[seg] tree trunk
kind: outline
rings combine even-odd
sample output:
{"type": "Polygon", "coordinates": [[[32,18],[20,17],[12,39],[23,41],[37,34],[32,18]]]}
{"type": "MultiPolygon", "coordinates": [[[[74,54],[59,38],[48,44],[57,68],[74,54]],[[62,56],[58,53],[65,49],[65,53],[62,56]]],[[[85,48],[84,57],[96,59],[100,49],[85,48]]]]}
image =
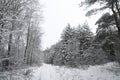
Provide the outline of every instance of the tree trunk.
{"type": "Polygon", "coordinates": [[[114,4],[113,2],[111,9],[113,13],[116,25],[116,26],[118,30],[118,34],[120,37],[120,28],[118,19],[117,14],[117,13],[114,9],[114,4]]]}
{"type": "Polygon", "coordinates": [[[9,36],[8,49],[8,58],[11,54],[12,46],[12,35],[13,37],[12,32],[14,30],[15,24],[14,25],[15,20],[12,21],[12,26],[11,31],[9,36]]]}
{"type": "Polygon", "coordinates": [[[26,65],[28,61],[27,60],[27,54],[29,43],[30,37],[29,39],[30,35],[30,26],[28,26],[27,38],[25,50],[24,55],[24,62],[26,65]]]}
{"type": "MultiPolygon", "coordinates": [[[[33,57],[32,53],[33,55],[33,51],[30,55],[30,67],[32,64],[32,60],[33,57]]],[[[33,50],[33,49],[32,48],[32,50],[33,50]]]]}
{"type": "Polygon", "coordinates": [[[30,42],[32,43],[31,46],[32,47],[30,57],[30,65],[32,65],[33,57],[33,55],[35,47],[34,45],[35,39],[33,36],[33,33],[32,35],[32,39],[34,39],[30,42]]]}
{"type": "Polygon", "coordinates": [[[31,29],[30,27],[29,36],[29,42],[28,45],[29,43],[28,49],[27,59],[26,57],[27,60],[27,65],[30,65],[30,60],[32,52],[32,37],[31,33],[31,29]]]}
{"type": "MultiPolygon", "coordinates": [[[[10,31],[11,31],[9,35],[9,37],[8,48],[8,52],[7,57],[9,58],[10,57],[12,49],[12,42],[13,38],[11,37],[13,37],[12,32],[14,30],[15,24],[14,25],[15,20],[13,20],[12,23],[12,27],[10,31]]],[[[9,66],[10,62],[10,60],[8,59],[6,63],[8,64],[5,66],[9,66]]]]}
{"type": "Polygon", "coordinates": [[[12,47],[12,34],[10,34],[9,37],[8,48],[8,52],[7,56],[9,57],[11,53],[12,47]]]}
{"type": "Polygon", "coordinates": [[[20,39],[20,35],[18,35],[17,41],[18,39],[17,44],[17,56],[16,54],[17,59],[20,59],[20,41],[21,43],[20,39]]]}
{"type": "Polygon", "coordinates": [[[120,11],[118,5],[119,7],[118,1],[119,0],[117,0],[115,4],[116,6],[117,13],[118,13],[120,19],[120,11]]]}
{"type": "MultiPolygon", "coordinates": [[[[1,28],[0,31],[0,51],[2,52],[3,51],[2,42],[2,38],[3,30],[2,30],[4,27],[4,23],[0,21],[1,28]]],[[[0,14],[0,20],[3,19],[3,14],[0,14]]],[[[3,54],[4,54],[4,53],[3,52],[3,54]]]]}

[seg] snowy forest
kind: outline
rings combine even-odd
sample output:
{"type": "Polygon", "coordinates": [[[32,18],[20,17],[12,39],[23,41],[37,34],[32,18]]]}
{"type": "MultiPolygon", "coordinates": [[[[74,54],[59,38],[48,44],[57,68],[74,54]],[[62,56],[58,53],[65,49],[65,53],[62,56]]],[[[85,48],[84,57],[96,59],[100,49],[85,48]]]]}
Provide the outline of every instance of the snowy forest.
{"type": "Polygon", "coordinates": [[[119,21],[120,17],[120,2],[117,0],[85,0],[85,2],[81,2],[80,7],[84,6],[89,7],[93,6],[95,4],[99,4],[103,6],[99,8],[94,8],[89,10],[86,14],[86,16],[91,16],[96,14],[101,11],[109,9],[111,10],[111,12],[107,12],[102,15],[96,22],[95,25],[97,25],[96,33],[94,35],[90,29],[88,24],[86,23],[84,23],[83,25],[79,25],[76,27],[72,27],[69,23],[63,31],[62,35],[61,36],[61,40],[57,43],[44,51],[44,61],[47,63],[58,65],[64,65],[72,67],[76,67],[80,65],[94,65],[105,64],[105,63],[113,61],[120,62],[120,53],[119,55],[120,50],[119,46],[120,46],[120,25],[119,21]]]}
{"type": "Polygon", "coordinates": [[[86,13],[85,16],[88,17],[104,12],[97,20],[94,24],[97,26],[96,33],[93,33],[91,29],[89,24],[85,21],[84,24],[78,24],[78,26],[72,26],[71,23],[65,25],[59,41],[50,47],[44,50],[42,48],[42,36],[44,36],[44,32],[43,34],[41,27],[41,24],[44,20],[44,16],[41,11],[45,8],[41,6],[40,1],[41,0],[0,0],[0,80],[120,80],[120,1],[118,0],[83,0],[79,3],[78,7],[86,9],[86,13]],[[95,5],[100,5],[96,7],[95,6],[95,5]]]}

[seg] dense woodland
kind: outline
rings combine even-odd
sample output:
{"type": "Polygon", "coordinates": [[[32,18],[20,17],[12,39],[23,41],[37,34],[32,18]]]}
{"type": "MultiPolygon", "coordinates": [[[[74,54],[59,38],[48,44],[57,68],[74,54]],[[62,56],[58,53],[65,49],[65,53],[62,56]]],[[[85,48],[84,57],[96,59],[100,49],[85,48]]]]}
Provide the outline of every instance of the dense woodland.
{"type": "Polygon", "coordinates": [[[87,11],[86,16],[90,17],[88,16],[96,15],[97,13],[104,12],[101,17],[97,20],[95,24],[97,25],[96,33],[94,35],[91,31],[88,24],[86,23],[82,25],[77,25],[79,26],[74,27],[69,24],[66,27],[61,35],[61,40],[57,43],[44,51],[44,61],[47,63],[57,65],[64,65],[72,67],[77,67],[80,65],[95,65],[102,64],[113,61],[120,62],[120,1],[118,0],[85,0],[85,1],[80,3],[80,7],[83,7],[88,10],[85,11],[87,11]],[[94,6],[96,5],[100,5],[100,6],[96,8],[94,6]]]}
{"type": "Polygon", "coordinates": [[[18,68],[22,66],[28,66],[38,64],[40,63],[41,43],[41,36],[42,34],[40,28],[40,23],[42,19],[41,11],[41,7],[38,0],[0,0],[0,70],[10,70],[18,68]]]}

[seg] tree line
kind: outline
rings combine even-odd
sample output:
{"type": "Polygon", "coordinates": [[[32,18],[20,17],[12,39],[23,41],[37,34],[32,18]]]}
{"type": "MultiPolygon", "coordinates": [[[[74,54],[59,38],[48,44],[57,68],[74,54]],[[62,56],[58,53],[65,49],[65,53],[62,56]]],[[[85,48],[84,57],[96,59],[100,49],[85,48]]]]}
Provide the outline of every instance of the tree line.
{"type": "Polygon", "coordinates": [[[58,65],[65,65],[73,67],[76,67],[80,65],[90,65],[103,64],[108,62],[115,61],[120,62],[120,53],[119,55],[120,49],[120,10],[120,1],[118,0],[84,0],[84,1],[80,3],[80,7],[84,7],[88,10],[86,14],[86,16],[91,16],[96,14],[102,11],[105,11],[105,13],[96,21],[95,25],[97,25],[96,33],[94,34],[91,32],[89,26],[86,24],[80,25],[76,27],[75,28],[70,26],[70,24],[69,23],[63,31],[63,32],[61,36],[61,40],[57,43],[44,51],[44,61],[47,63],[58,65]],[[103,6],[98,6],[98,8],[93,8],[94,5],[98,4],[96,5],[101,5],[103,6]],[[110,12],[107,11],[108,9],[110,12]],[[90,6],[90,10],[89,8],[90,6]]]}

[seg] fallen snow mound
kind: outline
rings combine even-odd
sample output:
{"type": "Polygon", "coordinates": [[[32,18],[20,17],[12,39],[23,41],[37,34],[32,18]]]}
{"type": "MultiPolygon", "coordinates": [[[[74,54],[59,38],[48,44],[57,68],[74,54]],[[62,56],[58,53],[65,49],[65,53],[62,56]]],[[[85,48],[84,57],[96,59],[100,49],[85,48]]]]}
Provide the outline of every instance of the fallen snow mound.
{"type": "Polygon", "coordinates": [[[118,63],[112,62],[113,63],[109,63],[102,65],[97,66],[93,66],[85,67],[87,66],[82,66],[78,69],[74,68],[63,67],[50,65],[46,64],[41,65],[43,66],[37,67],[33,67],[25,69],[9,72],[0,73],[0,80],[120,80],[120,65],[118,63]]]}
{"type": "Polygon", "coordinates": [[[39,68],[38,68],[33,71],[33,75],[32,80],[120,80],[120,68],[118,63],[112,62],[113,63],[108,63],[103,65],[95,66],[91,66],[86,69],[81,68],[77,69],[73,68],[62,67],[49,65],[48,64],[44,64],[39,68]]]}

